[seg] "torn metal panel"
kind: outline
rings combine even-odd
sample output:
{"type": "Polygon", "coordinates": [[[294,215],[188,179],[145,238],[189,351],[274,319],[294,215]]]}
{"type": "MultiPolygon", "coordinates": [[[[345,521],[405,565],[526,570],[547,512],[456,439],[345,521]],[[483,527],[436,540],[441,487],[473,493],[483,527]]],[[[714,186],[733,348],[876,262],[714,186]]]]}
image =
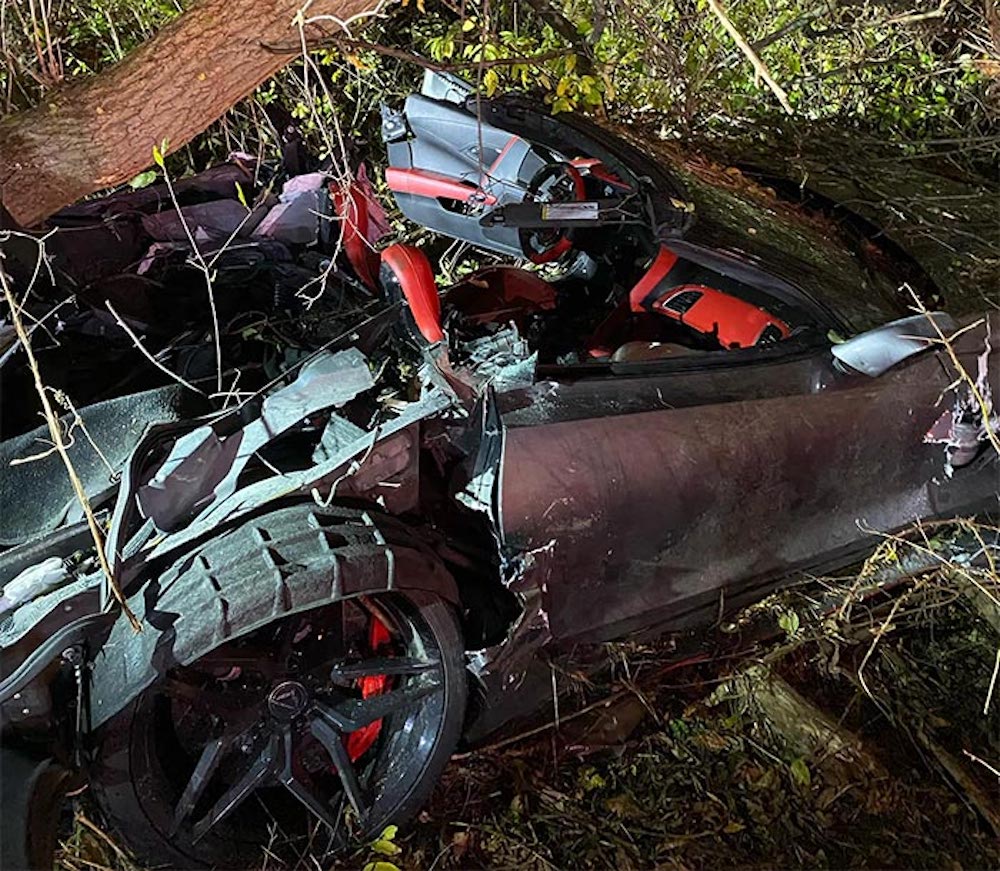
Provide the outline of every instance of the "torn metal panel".
{"type": "MultiPolygon", "coordinates": [[[[947,460],[945,473],[950,479],[956,471],[974,462],[985,451],[995,454],[995,447],[1000,439],[1000,412],[994,402],[994,389],[1000,386],[1000,350],[990,316],[978,321],[970,321],[965,324],[956,339],[950,339],[956,358],[964,371],[951,385],[952,406],[943,411],[925,436],[926,443],[945,445],[947,460]]],[[[954,371],[954,361],[948,357],[948,371],[954,371]]],[[[998,485],[1000,485],[1000,470],[998,470],[998,485]]]]}
{"type": "Polygon", "coordinates": [[[146,484],[139,488],[137,495],[143,512],[162,531],[171,530],[193,513],[202,511],[231,495],[237,488],[240,476],[263,447],[312,415],[329,408],[338,408],[374,385],[367,359],[357,348],[335,353],[326,352],[304,365],[293,383],[268,396],[262,403],[258,418],[231,432],[231,424],[243,422],[241,410],[185,434],[176,440],[169,454],[146,484]]]}
{"type": "Polygon", "coordinates": [[[456,500],[470,509],[481,512],[487,516],[495,529],[499,528],[497,512],[498,500],[498,485],[503,449],[503,427],[493,391],[489,390],[473,412],[473,417],[478,417],[479,423],[475,430],[471,428],[461,435],[469,442],[475,440],[474,451],[472,443],[463,446],[472,459],[467,482],[456,494],[456,500]]]}
{"type": "Polygon", "coordinates": [[[950,335],[956,330],[955,324],[950,316],[942,311],[911,316],[871,330],[832,347],[832,353],[839,363],[850,371],[860,372],[870,377],[877,377],[912,356],[920,353],[939,340],[940,335],[950,335]]]}
{"type": "MultiPolygon", "coordinates": [[[[109,400],[78,410],[89,437],[74,426],[72,415],[65,415],[63,424],[71,435],[68,452],[85,490],[92,498],[116,485],[116,478],[150,422],[175,420],[201,412],[205,406],[176,384],[159,389],[109,400]]],[[[51,448],[47,425],[0,443],[0,544],[9,546],[50,532],[77,516],[78,504],[61,459],[51,448]]]]}
{"type": "Polygon", "coordinates": [[[61,558],[52,556],[25,569],[5,584],[0,592],[0,615],[15,609],[28,602],[63,586],[71,577],[61,558]]]}
{"type": "Polygon", "coordinates": [[[480,390],[484,390],[488,386],[499,392],[529,386],[534,383],[538,355],[520,335],[516,326],[512,323],[492,334],[465,342],[462,347],[463,360],[470,370],[480,390]]]}
{"type": "Polygon", "coordinates": [[[466,740],[476,742],[508,721],[532,713],[549,694],[551,673],[546,647],[552,639],[547,613],[543,606],[543,590],[536,589],[520,597],[523,611],[501,644],[467,653],[468,669],[480,685],[484,700],[473,721],[466,728],[466,740]]]}
{"type": "MultiPolygon", "coordinates": [[[[54,626],[62,625],[67,621],[67,617],[77,616],[93,609],[103,578],[102,574],[98,571],[83,574],[71,579],[69,583],[47,592],[21,604],[14,610],[0,619],[0,649],[7,650],[11,648],[29,633],[36,628],[46,615],[53,614],[55,619],[49,622],[54,626]],[[79,603],[73,604],[75,598],[88,591],[93,592],[93,604],[87,609],[79,603]]],[[[8,670],[6,667],[1,669],[6,676],[8,670]]]]}
{"type": "Polygon", "coordinates": [[[312,458],[314,464],[320,464],[326,462],[349,446],[357,442],[365,436],[365,431],[351,422],[337,415],[331,415],[324,429],[316,448],[313,453],[312,458]]]}
{"type": "MultiPolygon", "coordinates": [[[[275,475],[239,488],[226,498],[215,503],[193,522],[158,542],[145,557],[156,558],[176,550],[195,540],[225,520],[230,520],[257,509],[272,501],[295,494],[309,497],[312,490],[316,489],[321,499],[330,502],[332,488],[335,495],[341,482],[357,472],[367,463],[372,463],[375,445],[417,424],[423,419],[440,412],[451,405],[452,399],[440,391],[432,391],[419,402],[410,404],[399,416],[362,436],[325,461],[307,469],[275,475]]],[[[112,524],[111,539],[124,525],[124,516],[112,524]]],[[[386,493],[395,488],[386,487],[386,493]]]]}

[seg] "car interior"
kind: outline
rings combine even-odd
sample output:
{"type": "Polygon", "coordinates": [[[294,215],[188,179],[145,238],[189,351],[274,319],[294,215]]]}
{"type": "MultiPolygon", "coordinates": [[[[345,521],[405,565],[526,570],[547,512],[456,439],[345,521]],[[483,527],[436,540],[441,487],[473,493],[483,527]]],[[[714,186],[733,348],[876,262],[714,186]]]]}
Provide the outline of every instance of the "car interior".
{"type": "Polygon", "coordinates": [[[809,327],[809,315],[740,275],[674,248],[656,234],[651,198],[659,196],[648,181],[604,149],[591,149],[584,140],[572,154],[481,121],[470,108],[472,96],[443,92],[442,82],[432,79],[421,94],[409,96],[401,113],[383,109],[383,133],[390,157],[386,180],[404,215],[430,229],[508,258],[513,262],[478,270],[439,294],[425,253],[415,246],[391,245],[382,255],[382,269],[406,299],[420,336],[430,344],[451,332],[466,338],[514,326],[544,364],[646,361],[750,348],[778,343],[809,327]]]}

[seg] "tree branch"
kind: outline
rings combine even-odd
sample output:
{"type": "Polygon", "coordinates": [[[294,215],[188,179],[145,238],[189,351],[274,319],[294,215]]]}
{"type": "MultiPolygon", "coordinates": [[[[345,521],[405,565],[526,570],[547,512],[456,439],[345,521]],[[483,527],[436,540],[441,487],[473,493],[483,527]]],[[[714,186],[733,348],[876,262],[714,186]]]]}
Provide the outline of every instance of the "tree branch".
{"type": "Polygon", "coordinates": [[[788,100],[787,94],[773,78],[767,67],[732,23],[717,0],[708,0],[708,5],[740,49],[751,63],[758,75],[768,86],[783,108],[789,115],[793,114],[793,110],[788,100]]]}

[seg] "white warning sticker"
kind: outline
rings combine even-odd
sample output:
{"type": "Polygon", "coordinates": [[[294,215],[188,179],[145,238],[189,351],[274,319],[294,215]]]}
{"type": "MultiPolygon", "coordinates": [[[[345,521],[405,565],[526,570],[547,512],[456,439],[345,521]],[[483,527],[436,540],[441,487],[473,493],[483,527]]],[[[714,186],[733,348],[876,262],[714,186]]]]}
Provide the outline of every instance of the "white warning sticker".
{"type": "Polygon", "coordinates": [[[573,203],[565,203],[543,204],[541,211],[542,220],[547,221],[582,220],[587,221],[595,221],[599,219],[599,210],[597,202],[577,202],[573,203]]]}

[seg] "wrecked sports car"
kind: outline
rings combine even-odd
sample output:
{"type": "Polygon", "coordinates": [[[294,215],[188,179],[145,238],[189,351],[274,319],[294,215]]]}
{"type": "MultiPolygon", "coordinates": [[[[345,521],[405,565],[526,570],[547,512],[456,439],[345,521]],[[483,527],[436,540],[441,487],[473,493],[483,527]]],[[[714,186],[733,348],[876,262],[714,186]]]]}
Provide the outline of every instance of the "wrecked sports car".
{"type": "MultiPolygon", "coordinates": [[[[161,866],[249,866],[261,848],[330,852],[418,812],[459,741],[473,742],[532,708],[552,687],[548,662],[585,643],[690,630],[750,602],[791,578],[845,566],[874,547],[873,530],[894,531],[915,521],[995,511],[1000,469],[990,442],[1000,381],[1000,333],[991,319],[909,309],[898,278],[920,270],[893,248],[873,269],[822,221],[803,218],[789,205],[750,210],[742,193],[656,156],[651,147],[513,98],[479,99],[459,80],[432,74],[403,107],[384,109],[385,183],[405,219],[476,249],[487,264],[438,286],[432,245],[387,244],[388,224],[363,169],[346,185],[319,171],[278,183],[239,159],[202,177],[89,202],[56,216],[47,246],[51,288],[39,291],[32,335],[42,363],[60,363],[62,396],[73,461],[106,539],[109,580],[59,457],[43,442],[17,342],[5,345],[0,544],[5,868],[50,864],[59,796],[82,781],[130,849],[161,866]],[[215,295],[208,312],[203,277],[212,271],[215,295]]],[[[37,277],[27,239],[9,237],[6,267],[21,283],[37,277]]],[[[919,299],[941,304],[948,292],[922,282],[919,299]]]]}

